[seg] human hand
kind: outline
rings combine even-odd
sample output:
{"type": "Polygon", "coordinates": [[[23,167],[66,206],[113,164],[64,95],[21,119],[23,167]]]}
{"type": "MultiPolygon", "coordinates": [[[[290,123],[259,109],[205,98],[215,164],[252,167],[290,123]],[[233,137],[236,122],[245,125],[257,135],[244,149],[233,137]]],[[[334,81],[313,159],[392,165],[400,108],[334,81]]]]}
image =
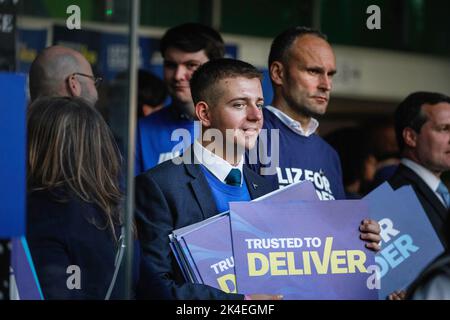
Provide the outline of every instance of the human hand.
{"type": "Polygon", "coordinates": [[[406,296],[406,291],[402,290],[398,290],[392,293],[388,296],[388,300],[405,300],[406,296]]]}
{"type": "Polygon", "coordinates": [[[364,219],[361,223],[359,229],[361,233],[360,238],[366,242],[365,247],[376,252],[380,250],[381,248],[380,244],[381,238],[380,233],[381,229],[377,221],[369,219],[364,219]]]}

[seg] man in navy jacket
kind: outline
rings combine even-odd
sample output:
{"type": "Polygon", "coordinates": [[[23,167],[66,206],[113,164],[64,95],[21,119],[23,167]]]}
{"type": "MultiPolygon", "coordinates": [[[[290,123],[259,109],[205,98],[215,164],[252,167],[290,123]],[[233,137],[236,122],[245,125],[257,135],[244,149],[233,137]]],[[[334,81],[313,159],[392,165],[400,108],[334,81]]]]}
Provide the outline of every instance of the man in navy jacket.
{"type": "Polygon", "coordinates": [[[212,128],[217,129],[225,138],[227,129],[232,130],[235,134],[222,145],[217,143],[212,153],[204,147],[209,144],[205,141],[197,141],[180,157],[167,161],[137,177],[136,182],[136,210],[139,234],[144,251],[149,257],[158,273],[169,285],[177,299],[244,299],[243,295],[229,294],[205,285],[186,283],[170,249],[168,236],[174,230],[206,219],[228,209],[228,200],[249,200],[257,198],[273,190],[272,186],[265,179],[243,166],[243,154],[246,148],[253,146],[262,125],[261,108],[263,104],[260,72],[249,64],[235,60],[223,59],[200,69],[191,80],[191,88],[196,105],[195,110],[204,130],[212,128]],[[235,185],[227,184],[228,171],[239,170],[240,180],[235,185]],[[227,143],[240,147],[238,153],[228,157],[225,152],[227,143]],[[225,78],[212,81],[203,78],[212,72],[225,78]],[[231,192],[223,195],[213,186],[221,186],[231,192]],[[204,161],[204,157],[209,157],[210,161],[204,161]]]}

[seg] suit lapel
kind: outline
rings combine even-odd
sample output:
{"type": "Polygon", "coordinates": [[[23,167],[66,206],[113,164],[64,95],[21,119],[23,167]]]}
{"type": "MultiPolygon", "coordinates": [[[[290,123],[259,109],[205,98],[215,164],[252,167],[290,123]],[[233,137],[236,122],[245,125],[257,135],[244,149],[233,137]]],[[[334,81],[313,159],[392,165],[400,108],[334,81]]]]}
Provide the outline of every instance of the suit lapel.
{"type": "Polygon", "coordinates": [[[261,177],[252,171],[244,165],[243,169],[244,177],[247,187],[248,190],[252,200],[260,197],[272,191],[272,189],[268,187],[268,185],[266,181],[261,177]]]}
{"type": "Polygon", "coordinates": [[[191,187],[195,198],[202,212],[203,219],[206,219],[218,213],[218,210],[216,206],[215,201],[210,188],[206,179],[202,172],[199,164],[185,164],[184,165],[189,175],[193,178],[190,182],[191,187]]]}
{"type": "MultiPolygon", "coordinates": [[[[203,219],[206,219],[218,213],[219,213],[210,187],[201,169],[200,164],[196,164],[192,146],[185,151],[183,158],[183,164],[185,167],[186,171],[192,178],[190,184],[195,198],[202,212],[203,219]]],[[[245,165],[244,164],[243,171],[244,177],[251,199],[256,199],[274,190],[271,185],[265,179],[254,172],[245,165]]]]}
{"type": "Polygon", "coordinates": [[[400,165],[399,169],[401,170],[404,177],[409,180],[413,182],[417,187],[422,196],[426,198],[430,204],[442,219],[445,219],[447,215],[447,210],[442,203],[435,194],[423,180],[413,171],[404,165],[400,165]]]}

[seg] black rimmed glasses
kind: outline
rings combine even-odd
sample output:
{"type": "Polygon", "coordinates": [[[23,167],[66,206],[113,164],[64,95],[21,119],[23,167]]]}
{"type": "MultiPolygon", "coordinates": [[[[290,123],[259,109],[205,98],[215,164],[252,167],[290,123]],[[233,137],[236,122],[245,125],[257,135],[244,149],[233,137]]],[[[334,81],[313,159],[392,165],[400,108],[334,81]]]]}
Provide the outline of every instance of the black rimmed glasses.
{"type": "Polygon", "coordinates": [[[98,88],[98,87],[102,81],[104,79],[101,77],[95,77],[95,76],[82,73],[74,73],[71,75],[76,75],[85,77],[89,78],[94,81],[95,86],[98,88]]]}

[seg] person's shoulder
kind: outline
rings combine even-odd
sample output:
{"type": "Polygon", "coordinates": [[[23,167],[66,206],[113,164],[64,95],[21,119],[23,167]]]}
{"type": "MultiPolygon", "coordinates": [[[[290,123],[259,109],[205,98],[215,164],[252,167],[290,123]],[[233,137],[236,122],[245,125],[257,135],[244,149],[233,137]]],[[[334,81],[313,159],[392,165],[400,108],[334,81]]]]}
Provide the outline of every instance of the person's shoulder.
{"type": "Polygon", "coordinates": [[[181,157],[176,157],[176,158],[169,160],[163,162],[148,170],[141,174],[136,177],[137,180],[142,180],[151,179],[157,182],[172,183],[170,182],[178,181],[184,176],[186,171],[184,162],[181,157]]]}
{"type": "Polygon", "coordinates": [[[265,105],[262,109],[263,115],[266,116],[271,117],[272,114],[273,116],[273,113],[268,109],[272,106],[268,105],[266,107],[265,105]]]}
{"type": "Polygon", "coordinates": [[[160,124],[164,124],[164,122],[170,120],[171,118],[171,113],[170,106],[166,106],[161,109],[153,113],[148,116],[144,117],[139,120],[139,127],[150,128],[154,128],[154,125],[160,124]]]}
{"type": "Polygon", "coordinates": [[[63,207],[73,205],[76,201],[73,196],[69,191],[64,188],[53,188],[51,189],[34,189],[29,191],[27,195],[27,204],[29,211],[33,212],[35,208],[36,209],[46,209],[44,210],[50,213],[63,207]]]}
{"type": "Polygon", "coordinates": [[[402,164],[400,164],[393,173],[391,177],[387,180],[391,186],[395,189],[397,189],[405,185],[411,185],[416,188],[417,188],[417,186],[420,182],[424,183],[426,182],[421,181],[421,178],[414,171],[402,164]]]}
{"type": "Polygon", "coordinates": [[[29,193],[27,199],[27,236],[34,237],[38,237],[44,234],[66,238],[72,236],[78,237],[80,230],[84,230],[89,221],[104,222],[104,216],[99,208],[95,205],[84,201],[72,193],[57,189],[55,190],[48,190],[34,191],[29,193]]]}
{"type": "Polygon", "coordinates": [[[159,164],[145,172],[147,174],[152,175],[169,174],[173,172],[179,171],[183,167],[183,163],[180,157],[176,157],[176,158],[168,160],[165,161],[159,164]]]}
{"type": "Polygon", "coordinates": [[[48,190],[38,190],[29,192],[27,198],[27,212],[29,220],[38,219],[51,218],[60,220],[71,221],[78,220],[85,216],[89,218],[95,217],[99,215],[99,208],[95,205],[82,200],[79,197],[69,190],[65,188],[55,188],[48,190]]]}
{"type": "Polygon", "coordinates": [[[279,119],[269,108],[273,107],[271,106],[265,106],[262,110],[264,120],[263,127],[264,128],[270,129],[274,128],[278,128],[281,122],[279,119]]]}

